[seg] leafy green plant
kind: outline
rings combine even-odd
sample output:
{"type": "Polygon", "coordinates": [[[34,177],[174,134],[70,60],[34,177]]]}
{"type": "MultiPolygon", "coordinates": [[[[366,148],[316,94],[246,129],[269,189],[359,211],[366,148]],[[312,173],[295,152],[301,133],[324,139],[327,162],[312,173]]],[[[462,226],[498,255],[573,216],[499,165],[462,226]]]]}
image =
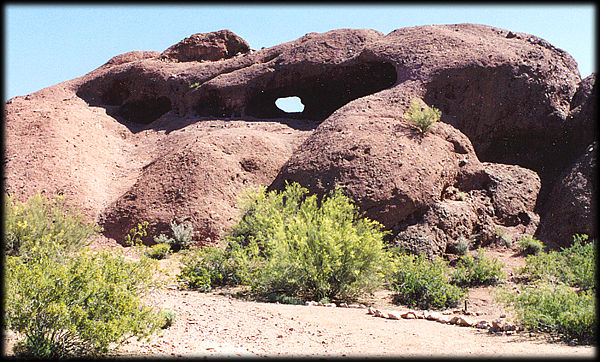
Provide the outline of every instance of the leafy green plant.
{"type": "Polygon", "coordinates": [[[64,196],[59,195],[49,198],[38,193],[24,202],[20,202],[5,194],[4,209],[4,229],[5,255],[20,255],[25,254],[43,240],[58,245],[63,252],[68,252],[80,249],[89,243],[91,237],[101,230],[93,222],[86,220],[85,216],[73,207],[66,203],[64,196]]]}
{"type": "Polygon", "coordinates": [[[392,264],[388,276],[390,289],[395,291],[394,302],[411,307],[418,307],[422,309],[441,309],[455,307],[466,295],[466,290],[451,283],[450,274],[450,269],[446,261],[440,258],[429,260],[422,254],[416,255],[401,253],[397,253],[392,258],[392,264]]]}
{"type": "Polygon", "coordinates": [[[543,246],[542,242],[530,235],[525,235],[519,239],[519,246],[518,250],[525,255],[536,255],[543,250],[543,246]]]}
{"type": "Polygon", "coordinates": [[[157,260],[163,259],[168,255],[171,250],[170,245],[165,243],[160,243],[150,246],[145,252],[146,256],[153,259],[159,259],[157,260]]]}
{"type": "Polygon", "coordinates": [[[509,306],[515,311],[516,317],[520,324],[532,331],[538,331],[554,333],[568,341],[574,340],[579,343],[594,343],[596,339],[596,328],[597,324],[595,294],[591,290],[578,292],[563,283],[556,284],[543,282],[532,285],[521,285],[517,292],[499,291],[497,298],[509,306]]]}
{"type": "Polygon", "coordinates": [[[150,286],[153,267],[148,258],[134,263],[125,261],[122,257],[103,252],[96,253],[80,252],[66,257],[50,242],[34,246],[27,256],[7,256],[6,261],[6,279],[5,310],[6,326],[18,333],[19,339],[14,353],[24,356],[50,358],[57,358],[107,353],[112,345],[121,343],[131,336],[146,337],[159,327],[159,319],[155,311],[142,303],[141,294],[150,286]]]}
{"type": "Polygon", "coordinates": [[[187,287],[193,289],[197,289],[201,291],[210,291],[216,287],[228,285],[234,285],[240,283],[240,279],[237,277],[233,262],[222,248],[212,247],[203,247],[191,250],[182,258],[183,266],[180,273],[177,277],[180,282],[187,287]]]}
{"type": "Polygon", "coordinates": [[[519,270],[518,274],[527,278],[529,283],[522,286],[515,292],[507,289],[500,289],[497,296],[500,301],[515,310],[516,316],[520,323],[529,329],[535,331],[541,331],[553,333],[566,340],[574,340],[579,343],[594,343],[596,336],[597,317],[595,313],[596,267],[596,258],[595,241],[587,242],[588,235],[574,235],[572,245],[561,249],[560,251],[540,252],[536,255],[530,255],[525,258],[526,265],[519,270]]]}
{"type": "Polygon", "coordinates": [[[559,251],[542,252],[537,255],[531,255],[526,257],[526,264],[518,271],[520,276],[528,277],[530,281],[536,281],[561,282],[571,286],[586,289],[596,289],[596,252],[595,241],[587,242],[588,235],[574,235],[571,246],[563,248],[559,251]]]}
{"type": "Polygon", "coordinates": [[[233,282],[250,285],[257,295],[276,295],[294,298],[351,298],[363,293],[372,291],[382,278],[380,270],[386,257],[383,247],[383,235],[382,226],[373,221],[361,218],[355,205],[338,188],[318,201],[316,195],[308,196],[308,190],[295,183],[286,185],[286,190],[266,192],[262,189],[247,193],[241,200],[242,218],[226,238],[228,245],[224,254],[214,251],[215,255],[205,260],[210,254],[197,256],[195,261],[188,261],[189,268],[183,268],[182,277],[189,284],[208,290],[208,285],[220,284],[223,276],[226,283],[233,282]]]}
{"type": "Polygon", "coordinates": [[[161,327],[159,328],[164,329],[168,328],[173,325],[177,317],[177,313],[171,309],[165,308],[166,309],[161,309],[159,312],[159,317],[162,321],[162,323],[160,323],[161,327]]]}
{"type": "Polygon", "coordinates": [[[477,256],[467,255],[461,257],[457,263],[455,272],[452,275],[453,283],[460,286],[472,286],[495,285],[504,279],[506,275],[503,270],[503,264],[499,263],[497,259],[490,259],[486,257],[483,249],[479,248],[477,252],[477,256]]]}
{"type": "Polygon", "coordinates": [[[459,191],[456,195],[456,199],[460,201],[465,201],[467,199],[468,195],[467,193],[459,191]]]}
{"type": "Polygon", "coordinates": [[[147,236],[147,228],[150,222],[146,221],[141,221],[143,222],[138,223],[135,227],[131,228],[128,233],[125,237],[125,243],[130,246],[141,246],[143,242],[142,238],[147,236]]]}
{"type": "Polygon", "coordinates": [[[441,118],[441,111],[434,107],[430,107],[421,99],[416,98],[412,100],[410,105],[406,113],[406,117],[408,121],[412,122],[419,130],[421,134],[426,133],[432,126],[436,122],[441,118]]]}

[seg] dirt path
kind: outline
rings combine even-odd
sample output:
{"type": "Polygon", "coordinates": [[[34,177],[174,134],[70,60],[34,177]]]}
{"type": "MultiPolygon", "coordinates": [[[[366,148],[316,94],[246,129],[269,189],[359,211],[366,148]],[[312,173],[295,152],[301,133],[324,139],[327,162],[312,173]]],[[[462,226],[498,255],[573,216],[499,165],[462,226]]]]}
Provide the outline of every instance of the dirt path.
{"type": "Polygon", "coordinates": [[[490,356],[507,357],[548,356],[593,357],[597,348],[588,346],[569,346],[557,343],[550,344],[538,338],[531,338],[528,334],[502,335],[489,334],[486,330],[448,325],[426,320],[390,320],[369,315],[366,309],[339,308],[252,302],[240,300],[223,295],[173,290],[162,290],[154,293],[151,298],[158,305],[175,310],[178,315],[176,323],[148,342],[132,342],[122,347],[119,355],[205,356],[209,355],[230,356],[345,356],[349,357],[368,356],[454,357],[459,356],[490,356]]]}

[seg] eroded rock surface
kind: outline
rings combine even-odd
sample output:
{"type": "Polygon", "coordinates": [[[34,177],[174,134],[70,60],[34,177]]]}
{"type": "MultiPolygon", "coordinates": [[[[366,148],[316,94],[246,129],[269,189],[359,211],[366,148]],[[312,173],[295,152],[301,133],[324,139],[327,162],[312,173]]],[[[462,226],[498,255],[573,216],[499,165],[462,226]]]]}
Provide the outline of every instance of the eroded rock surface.
{"type": "Polygon", "coordinates": [[[581,152],[582,136],[590,144],[594,137],[592,115],[595,77],[582,81],[572,56],[535,36],[474,24],[404,27],[386,35],[369,29],[344,29],[306,35],[294,41],[255,51],[241,38],[228,30],[190,36],[161,53],[137,51],[120,54],[90,73],[24,97],[15,97],[6,103],[6,191],[22,199],[37,191],[65,194],[105,227],[106,235],[119,240],[136,223],[149,220],[152,232],[162,232],[173,218],[188,217],[194,223],[198,243],[217,240],[236,218],[236,198],[246,187],[262,185],[280,189],[288,181],[296,181],[322,195],[338,185],[354,198],[366,215],[384,224],[397,240],[434,255],[451,250],[458,237],[477,234],[481,243],[489,242],[491,230],[501,226],[517,234],[535,232],[544,198],[581,152]],[[418,97],[443,111],[442,120],[422,136],[403,116],[411,100],[418,97]],[[286,113],[275,106],[277,98],[299,96],[306,108],[300,113],[286,113]]]}

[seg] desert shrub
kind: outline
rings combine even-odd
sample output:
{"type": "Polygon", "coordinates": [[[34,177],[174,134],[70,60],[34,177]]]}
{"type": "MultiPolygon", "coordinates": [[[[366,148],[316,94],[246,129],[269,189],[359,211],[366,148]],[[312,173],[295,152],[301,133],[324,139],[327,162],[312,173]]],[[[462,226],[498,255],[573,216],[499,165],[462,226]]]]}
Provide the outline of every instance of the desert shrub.
{"type": "Polygon", "coordinates": [[[161,321],[160,325],[159,323],[161,329],[165,329],[168,328],[173,325],[177,317],[177,313],[171,309],[165,308],[166,309],[161,309],[159,312],[159,317],[161,321]]]}
{"type": "Polygon", "coordinates": [[[5,308],[6,326],[18,333],[20,339],[14,352],[22,356],[54,358],[101,354],[108,352],[111,345],[121,343],[131,336],[146,337],[159,327],[160,321],[155,311],[142,303],[141,294],[150,286],[153,267],[148,258],[138,262],[127,262],[122,257],[104,253],[79,252],[65,257],[53,243],[40,243],[33,247],[27,256],[10,256],[6,257],[5,274],[6,279],[5,308]]]}
{"type": "Polygon", "coordinates": [[[542,252],[537,255],[531,255],[526,257],[526,265],[519,270],[520,276],[526,276],[532,281],[539,280],[553,282],[561,282],[571,286],[586,289],[596,289],[596,254],[595,241],[587,242],[588,235],[574,235],[572,245],[568,247],[563,248],[559,251],[542,252]]]}
{"type": "Polygon", "coordinates": [[[216,247],[201,247],[190,251],[183,256],[182,260],[183,266],[177,279],[187,287],[191,289],[197,289],[201,291],[208,291],[219,286],[234,285],[240,282],[236,277],[236,273],[231,259],[223,249],[216,247]]]}
{"type": "Polygon", "coordinates": [[[30,198],[25,202],[20,202],[5,194],[4,209],[4,229],[5,255],[20,255],[25,254],[42,240],[59,245],[61,251],[68,252],[79,249],[88,244],[90,237],[100,230],[94,223],[87,221],[84,215],[65,202],[64,196],[57,195],[51,198],[46,197],[38,193],[30,198]]]}
{"type": "Polygon", "coordinates": [[[441,111],[440,111],[434,107],[430,107],[426,104],[420,99],[416,98],[412,100],[410,105],[406,113],[406,117],[408,121],[412,122],[419,130],[423,134],[429,130],[435,122],[439,120],[441,116],[441,111]]]}
{"type": "Polygon", "coordinates": [[[454,247],[457,255],[465,255],[468,251],[470,247],[471,243],[470,240],[462,236],[460,236],[457,240],[457,241],[454,247]]]}
{"type": "Polygon", "coordinates": [[[579,292],[562,283],[556,284],[544,282],[531,285],[523,285],[515,292],[502,291],[499,295],[499,299],[515,310],[517,321],[530,330],[554,333],[568,341],[574,340],[580,343],[593,343],[596,339],[596,329],[597,321],[595,311],[595,293],[589,290],[579,292]]]}
{"type": "Polygon", "coordinates": [[[186,223],[182,221],[178,224],[175,220],[171,221],[170,225],[173,235],[170,245],[173,251],[178,251],[182,249],[187,249],[192,245],[193,241],[193,225],[190,223],[186,223]]]}
{"type": "Polygon", "coordinates": [[[174,240],[166,235],[165,234],[161,234],[159,235],[154,237],[153,239],[156,245],[157,244],[166,244],[170,245],[174,243],[174,240]]]}
{"type": "Polygon", "coordinates": [[[508,248],[512,248],[513,241],[511,237],[507,234],[505,230],[501,228],[496,228],[495,231],[495,240],[497,244],[504,246],[508,248]]]}
{"type": "Polygon", "coordinates": [[[400,252],[393,256],[391,266],[388,276],[390,289],[395,292],[394,302],[411,307],[417,307],[423,309],[443,309],[457,306],[466,294],[466,290],[451,283],[450,274],[450,269],[446,261],[440,258],[429,260],[422,254],[418,255],[406,254],[400,252]]]}
{"type": "Polygon", "coordinates": [[[291,184],[281,193],[271,192],[266,195],[264,202],[282,206],[277,208],[270,208],[268,213],[259,215],[252,210],[250,219],[245,219],[250,223],[258,222],[269,226],[257,240],[264,245],[265,262],[252,284],[253,289],[261,294],[273,293],[290,296],[304,296],[319,299],[326,297],[330,299],[351,299],[363,293],[372,291],[381,281],[379,269],[385,257],[382,226],[376,222],[361,217],[357,208],[338,187],[319,201],[316,195],[306,196],[307,190],[302,188],[297,184],[291,184]]]}
{"type": "Polygon", "coordinates": [[[456,265],[456,270],[452,275],[453,283],[460,286],[472,286],[495,285],[505,278],[505,274],[503,270],[503,264],[499,263],[497,259],[491,259],[485,256],[483,249],[479,248],[478,251],[477,256],[467,255],[461,257],[456,265]]]}
{"type": "Polygon", "coordinates": [[[518,250],[525,255],[536,255],[543,250],[543,246],[542,242],[530,235],[525,235],[519,239],[519,246],[518,250]]]}
{"type": "Polygon", "coordinates": [[[147,230],[149,223],[148,221],[142,221],[132,228],[128,232],[125,237],[125,241],[126,245],[133,246],[141,246],[143,242],[142,238],[147,236],[147,230]]]}
{"type": "Polygon", "coordinates": [[[518,291],[500,290],[499,299],[505,304],[515,310],[517,318],[523,325],[531,330],[555,333],[565,340],[574,340],[580,343],[595,343],[597,322],[595,310],[596,270],[596,260],[595,241],[587,242],[587,235],[575,235],[571,246],[563,248],[559,251],[541,252],[536,255],[530,255],[526,257],[526,265],[518,271],[519,275],[527,277],[529,283],[520,287],[518,291]]]}
{"type": "Polygon", "coordinates": [[[384,259],[383,238],[385,234],[380,224],[361,217],[355,205],[338,188],[318,201],[317,195],[307,196],[308,190],[295,183],[288,184],[282,192],[272,191],[267,193],[263,189],[247,193],[241,201],[242,218],[226,238],[228,245],[224,252],[215,252],[214,256],[200,254],[188,262],[189,268],[183,270],[182,277],[188,284],[205,289],[216,284],[233,282],[250,285],[257,295],[274,295],[293,298],[303,297],[317,299],[351,298],[359,294],[372,291],[381,280],[379,270],[384,259]]]}
{"type": "Polygon", "coordinates": [[[157,260],[163,259],[168,255],[171,249],[169,244],[163,243],[159,243],[154,245],[153,245],[146,250],[145,253],[147,257],[154,259],[159,259],[157,260]]]}

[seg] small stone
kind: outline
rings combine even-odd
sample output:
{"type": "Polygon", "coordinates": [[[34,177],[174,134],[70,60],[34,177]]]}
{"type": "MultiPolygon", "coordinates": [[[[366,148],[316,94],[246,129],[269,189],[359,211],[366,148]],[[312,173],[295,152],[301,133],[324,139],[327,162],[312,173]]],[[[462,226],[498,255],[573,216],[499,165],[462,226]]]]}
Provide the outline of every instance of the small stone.
{"type": "Polygon", "coordinates": [[[373,314],[374,314],[375,317],[381,317],[383,316],[383,312],[377,309],[375,309],[373,314]]]}
{"type": "Polygon", "coordinates": [[[391,319],[398,320],[402,319],[401,313],[398,311],[390,311],[392,312],[388,312],[388,319],[391,319]]]}
{"type": "Polygon", "coordinates": [[[351,304],[347,306],[349,307],[347,308],[361,308],[361,306],[357,304],[351,304]]]}
{"type": "Polygon", "coordinates": [[[500,318],[506,318],[506,314],[502,313],[500,316],[500,318]]]}
{"type": "Polygon", "coordinates": [[[410,311],[407,312],[402,314],[402,318],[407,319],[416,319],[416,316],[414,312],[410,311]]]}
{"type": "Polygon", "coordinates": [[[369,306],[367,313],[368,314],[373,315],[375,314],[375,310],[377,309],[370,307],[369,306]]]}
{"type": "Polygon", "coordinates": [[[442,314],[438,312],[432,311],[431,312],[427,311],[426,313],[425,311],[425,319],[431,320],[435,320],[439,319],[442,315],[442,314]]]}
{"type": "Polygon", "coordinates": [[[325,303],[324,306],[327,307],[336,307],[336,304],[334,303],[325,303]]]}
{"type": "Polygon", "coordinates": [[[347,308],[348,306],[348,304],[346,303],[340,303],[339,307],[347,308]]]}
{"type": "Polygon", "coordinates": [[[490,327],[490,323],[484,320],[482,320],[478,322],[477,323],[475,326],[476,328],[481,329],[489,329],[490,327]]]}
{"type": "Polygon", "coordinates": [[[451,317],[447,315],[443,315],[443,314],[438,318],[436,320],[437,322],[442,323],[449,323],[452,317],[451,317]]]}

